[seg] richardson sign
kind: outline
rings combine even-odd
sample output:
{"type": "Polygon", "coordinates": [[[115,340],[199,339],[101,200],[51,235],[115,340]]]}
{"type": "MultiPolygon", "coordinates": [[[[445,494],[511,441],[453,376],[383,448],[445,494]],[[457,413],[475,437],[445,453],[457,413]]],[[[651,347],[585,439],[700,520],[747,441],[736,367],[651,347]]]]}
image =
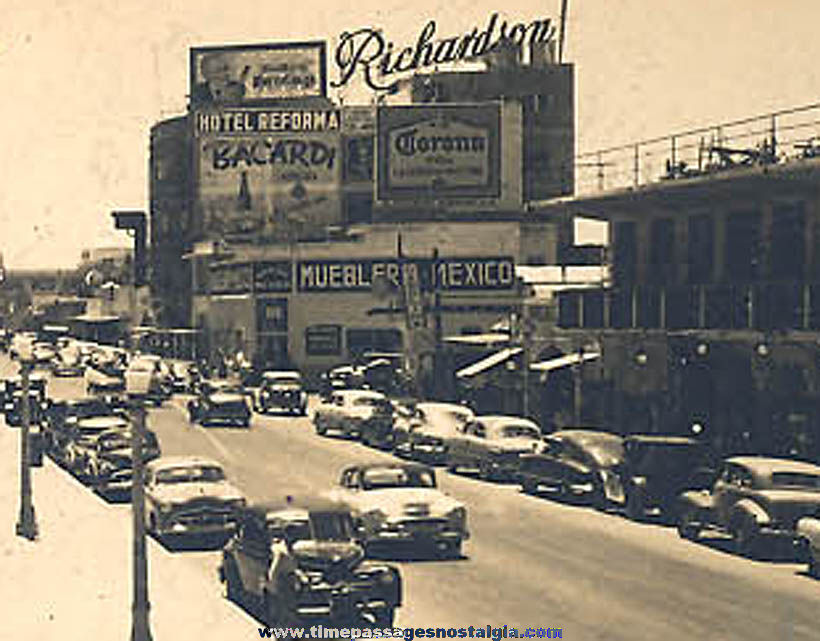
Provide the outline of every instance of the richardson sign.
{"type": "Polygon", "coordinates": [[[501,197],[500,164],[500,140],[501,124],[500,105],[484,104],[480,105],[452,105],[385,107],[379,109],[377,116],[378,141],[377,146],[377,198],[382,201],[397,200],[426,200],[442,198],[497,198],[501,197]]]}
{"type": "Polygon", "coordinates": [[[441,291],[482,290],[510,290],[515,284],[514,260],[510,257],[482,257],[478,258],[441,258],[437,260],[408,258],[401,261],[395,258],[379,259],[325,260],[301,261],[297,267],[297,290],[303,292],[360,291],[372,291],[375,281],[385,280],[397,289],[402,285],[410,270],[414,271],[422,290],[431,291],[436,288],[441,291]]]}
{"type": "Polygon", "coordinates": [[[545,46],[555,38],[555,28],[549,18],[535,20],[530,23],[513,23],[499,18],[499,13],[493,13],[483,27],[476,27],[462,35],[436,39],[437,23],[432,19],[422,28],[413,44],[401,47],[386,39],[381,29],[367,27],[340,34],[334,58],[339,70],[339,80],[331,83],[334,88],[344,86],[359,71],[368,87],[377,91],[395,91],[399,81],[389,79],[393,74],[414,71],[429,66],[477,58],[496,50],[502,42],[510,40],[519,45],[545,46]]]}
{"type": "Polygon", "coordinates": [[[193,105],[201,105],[210,103],[231,104],[278,99],[295,99],[326,95],[326,47],[324,41],[192,48],[190,54],[191,101],[193,105]]]}
{"type": "Polygon", "coordinates": [[[341,180],[341,145],[339,111],[335,110],[278,110],[246,108],[198,111],[192,115],[196,140],[197,198],[201,223],[205,233],[230,237],[275,238],[297,225],[303,232],[338,222],[340,215],[339,187],[341,180]]]}

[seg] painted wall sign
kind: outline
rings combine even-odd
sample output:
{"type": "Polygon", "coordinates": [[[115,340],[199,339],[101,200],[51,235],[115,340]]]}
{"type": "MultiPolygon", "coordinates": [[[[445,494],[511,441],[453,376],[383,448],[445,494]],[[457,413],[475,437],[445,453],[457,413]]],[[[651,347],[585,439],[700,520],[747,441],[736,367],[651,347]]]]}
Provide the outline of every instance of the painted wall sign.
{"type": "Polygon", "coordinates": [[[500,144],[501,118],[499,105],[484,104],[480,105],[452,105],[385,107],[378,110],[377,177],[377,196],[379,200],[417,200],[466,197],[497,198],[501,196],[500,165],[500,144]]]}
{"type": "Polygon", "coordinates": [[[340,186],[341,182],[341,130],[338,110],[267,110],[263,108],[200,110],[194,113],[192,123],[196,137],[194,150],[197,187],[196,210],[203,234],[243,241],[283,240],[296,228],[302,235],[338,222],[341,216],[340,186]],[[264,130],[282,129],[274,134],[264,130]]]}
{"type": "Polygon", "coordinates": [[[423,291],[430,291],[437,285],[441,291],[475,290],[504,290],[512,288],[515,284],[514,261],[511,257],[441,258],[436,262],[431,259],[406,259],[401,262],[397,258],[300,261],[297,266],[297,290],[303,292],[372,291],[374,280],[386,279],[396,288],[400,287],[408,270],[416,270],[423,291]]]}
{"type": "Polygon", "coordinates": [[[276,99],[292,99],[326,95],[326,49],[325,42],[305,42],[230,46],[200,47],[190,49],[191,105],[216,104],[236,104],[265,101],[276,99]]]}
{"type": "Polygon", "coordinates": [[[288,261],[260,261],[253,264],[254,291],[259,293],[290,292],[292,288],[292,264],[288,261]]]}
{"type": "Polygon", "coordinates": [[[252,268],[252,263],[231,263],[229,264],[219,264],[211,266],[209,272],[209,281],[210,293],[217,295],[223,294],[243,294],[250,293],[253,287],[252,268]]]}
{"type": "Polygon", "coordinates": [[[338,325],[314,325],[306,328],[304,333],[305,341],[305,351],[307,355],[314,356],[321,356],[340,355],[342,348],[342,328],[338,325]]]}
{"type": "Polygon", "coordinates": [[[395,91],[398,81],[390,79],[393,74],[413,71],[434,65],[454,62],[480,57],[495,50],[504,40],[511,40],[520,45],[547,45],[555,36],[556,29],[549,18],[535,20],[528,24],[509,22],[499,18],[499,13],[493,13],[483,29],[475,27],[470,31],[459,36],[435,39],[437,24],[432,19],[422,28],[414,44],[403,47],[398,46],[385,38],[381,29],[367,27],[340,34],[335,54],[335,60],[339,73],[339,79],[330,83],[334,87],[345,86],[359,70],[368,87],[377,91],[395,91]]]}

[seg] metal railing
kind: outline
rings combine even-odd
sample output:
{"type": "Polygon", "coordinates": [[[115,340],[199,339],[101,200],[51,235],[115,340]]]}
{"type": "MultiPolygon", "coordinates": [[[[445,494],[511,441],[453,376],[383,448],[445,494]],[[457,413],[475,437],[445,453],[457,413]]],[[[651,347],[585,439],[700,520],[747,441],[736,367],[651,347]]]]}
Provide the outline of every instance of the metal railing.
{"type": "Polygon", "coordinates": [[[580,154],[575,159],[575,194],[581,196],[604,191],[639,187],[657,182],[693,178],[748,167],[778,164],[802,159],[820,157],[820,102],[762,115],[686,131],[633,143],[580,154]]]}

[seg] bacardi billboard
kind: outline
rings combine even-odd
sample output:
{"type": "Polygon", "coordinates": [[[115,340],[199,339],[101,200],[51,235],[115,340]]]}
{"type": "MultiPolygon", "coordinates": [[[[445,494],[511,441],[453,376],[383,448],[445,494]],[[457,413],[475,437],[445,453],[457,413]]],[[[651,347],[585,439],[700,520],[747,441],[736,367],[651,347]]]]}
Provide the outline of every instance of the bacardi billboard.
{"type": "Polygon", "coordinates": [[[449,105],[385,107],[378,109],[377,120],[378,137],[377,198],[381,201],[428,200],[462,198],[501,198],[501,113],[499,104],[463,105],[449,105]]]}

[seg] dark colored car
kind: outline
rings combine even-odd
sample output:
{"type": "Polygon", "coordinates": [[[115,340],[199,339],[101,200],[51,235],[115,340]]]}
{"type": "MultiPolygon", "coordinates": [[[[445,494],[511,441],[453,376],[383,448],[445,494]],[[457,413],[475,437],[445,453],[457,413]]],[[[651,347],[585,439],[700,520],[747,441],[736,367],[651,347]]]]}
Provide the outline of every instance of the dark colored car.
{"type": "Polygon", "coordinates": [[[326,500],[310,499],[303,501],[253,505],[242,511],[237,532],[224,548],[219,572],[220,580],[225,583],[228,597],[237,602],[259,607],[268,626],[301,625],[312,617],[330,618],[335,624],[356,626],[359,622],[373,624],[380,628],[392,628],[396,609],[402,602],[402,584],[398,568],[385,563],[364,560],[364,551],[354,539],[354,527],[349,508],[326,500]]]}
{"type": "Polygon", "coordinates": [[[817,513],[820,508],[820,466],[810,463],[778,458],[751,456],[737,456],[725,460],[721,466],[719,475],[709,491],[688,491],[681,495],[678,506],[678,530],[680,537],[695,540],[703,530],[727,533],[732,536],[737,552],[745,556],[756,557],[762,554],[766,545],[780,540],[794,546],[797,523],[801,518],[817,513]]]}
{"type": "Polygon", "coordinates": [[[198,422],[204,426],[213,423],[234,423],[246,428],[250,426],[251,410],[245,391],[240,384],[227,380],[219,380],[202,381],[199,386],[197,397],[188,402],[189,420],[193,423],[198,422]]]}
{"type": "MultiPolygon", "coordinates": [[[[102,432],[96,440],[94,449],[90,451],[84,463],[83,475],[91,486],[102,495],[107,496],[119,494],[126,494],[131,491],[133,476],[132,433],[130,429],[115,429],[102,432]]],[[[142,446],[142,457],[144,462],[148,462],[162,455],[158,440],[154,431],[146,430],[142,446]]]]}
{"type": "Polygon", "coordinates": [[[691,438],[654,435],[631,435],[624,439],[624,460],[617,470],[625,496],[625,510],[628,517],[634,520],[642,520],[649,510],[659,509],[662,517],[674,517],[674,508],[679,495],[686,490],[708,488],[714,479],[714,466],[706,445],[691,438]]]}
{"type": "Polygon", "coordinates": [[[581,495],[588,497],[595,506],[603,508],[613,503],[623,504],[624,492],[617,471],[624,458],[623,440],[620,436],[604,431],[577,429],[566,429],[548,435],[539,451],[522,454],[519,459],[518,479],[526,493],[537,493],[543,486],[556,491],[562,497],[581,495]]]}
{"type": "Polygon", "coordinates": [[[66,448],[72,436],[72,431],[80,420],[102,417],[111,417],[126,418],[125,411],[100,397],[86,397],[84,398],[53,402],[46,413],[44,424],[44,431],[45,445],[55,461],[62,463],[65,459],[66,448]]]}
{"type": "Polygon", "coordinates": [[[256,401],[256,410],[261,413],[267,413],[273,411],[284,411],[303,416],[307,415],[307,395],[303,388],[301,376],[297,371],[269,371],[262,375],[261,387],[258,393],[256,401]]]}

